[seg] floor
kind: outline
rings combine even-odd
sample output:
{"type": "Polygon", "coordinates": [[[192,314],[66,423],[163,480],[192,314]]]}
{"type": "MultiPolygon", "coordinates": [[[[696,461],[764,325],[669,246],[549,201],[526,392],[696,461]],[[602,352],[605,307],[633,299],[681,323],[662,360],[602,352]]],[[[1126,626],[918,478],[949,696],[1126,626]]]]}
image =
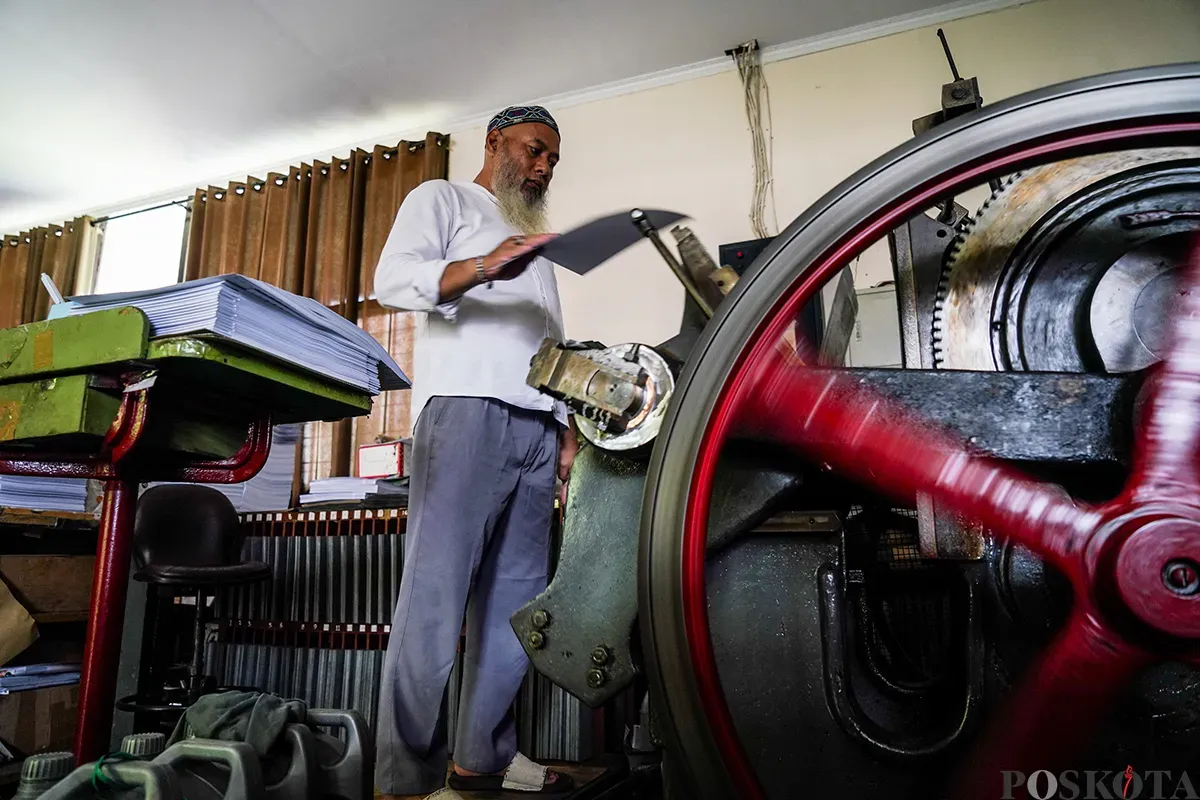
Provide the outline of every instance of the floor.
{"type": "MultiPolygon", "coordinates": [[[[551,762],[539,762],[546,764],[555,771],[571,777],[574,781],[576,788],[581,787],[603,775],[605,771],[603,767],[568,764],[558,764],[551,762]]],[[[428,796],[427,800],[511,800],[519,796],[511,792],[460,792],[446,787],[428,796]]],[[[375,798],[381,797],[380,793],[376,791],[375,798]]]]}

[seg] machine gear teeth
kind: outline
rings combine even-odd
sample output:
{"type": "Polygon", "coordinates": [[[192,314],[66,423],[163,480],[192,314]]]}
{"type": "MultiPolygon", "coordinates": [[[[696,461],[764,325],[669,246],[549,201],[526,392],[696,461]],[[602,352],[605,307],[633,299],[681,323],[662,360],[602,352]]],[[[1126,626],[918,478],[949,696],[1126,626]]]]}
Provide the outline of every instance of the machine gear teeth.
{"type": "Polygon", "coordinates": [[[934,369],[996,370],[992,348],[992,315],[997,293],[1010,257],[1021,241],[1055,206],[1117,175],[1154,168],[1159,164],[1200,159],[1200,148],[1149,148],[1084,156],[1039,166],[1012,174],[986,200],[975,215],[964,222],[946,250],[934,302],[930,333],[934,369]]]}
{"type": "Polygon", "coordinates": [[[1006,177],[998,188],[994,189],[981,205],[974,215],[967,216],[959,226],[955,236],[945,252],[934,302],[930,340],[932,344],[933,365],[935,369],[940,368],[944,360],[942,332],[944,325],[943,311],[948,292],[951,272],[964,242],[994,202],[1010,188],[1024,173],[1017,172],[1006,177]]]}

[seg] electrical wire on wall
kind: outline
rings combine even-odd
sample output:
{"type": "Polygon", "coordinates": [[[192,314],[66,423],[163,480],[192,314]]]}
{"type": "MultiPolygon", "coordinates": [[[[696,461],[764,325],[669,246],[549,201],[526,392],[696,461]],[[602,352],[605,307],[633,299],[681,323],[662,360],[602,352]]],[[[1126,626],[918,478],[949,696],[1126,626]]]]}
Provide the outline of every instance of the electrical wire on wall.
{"type": "Polygon", "coordinates": [[[769,88],[763,72],[757,40],[753,40],[727,52],[736,62],[743,89],[745,108],[752,141],[754,172],[754,190],[750,214],[750,223],[755,236],[762,238],[770,236],[766,223],[766,211],[769,197],[772,215],[774,231],[778,231],[773,184],[773,133],[771,119],[769,88]],[[764,106],[766,111],[767,124],[764,129],[763,118],[764,106]]]}

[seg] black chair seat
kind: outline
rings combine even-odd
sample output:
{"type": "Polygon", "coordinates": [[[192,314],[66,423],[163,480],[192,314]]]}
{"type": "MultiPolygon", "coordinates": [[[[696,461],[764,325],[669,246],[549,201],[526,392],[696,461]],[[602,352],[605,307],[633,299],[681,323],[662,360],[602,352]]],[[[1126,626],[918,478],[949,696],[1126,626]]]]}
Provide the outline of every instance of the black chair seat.
{"type": "Polygon", "coordinates": [[[191,484],[164,484],[145,489],[138,501],[134,529],[133,555],[135,580],[157,587],[168,587],[162,594],[192,593],[196,601],[192,617],[192,644],[189,664],[163,668],[162,659],[175,657],[178,630],[163,636],[172,646],[157,648],[159,592],[151,588],[153,622],[149,623],[149,635],[143,638],[143,671],[138,676],[138,693],[118,700],[117,709],[164,720],[178,716],[201,695],[218,690],[217,679],[205,670],[208,608],[207,600],[224,588],[267,581],[272,577],[272,567],[262,562],[242,562],[246,533],[233,504],[222,492],[207,486],[191,484]]]}
{"type": "Polygon", "coordinates": [[[134,576],[136,580],[156,584],[196,587],[241,585],[265,580],[271,577],[271,566],[260,562],[245,562],[218,566],[191,566],[149,563],[137,571],[134,576]]]}

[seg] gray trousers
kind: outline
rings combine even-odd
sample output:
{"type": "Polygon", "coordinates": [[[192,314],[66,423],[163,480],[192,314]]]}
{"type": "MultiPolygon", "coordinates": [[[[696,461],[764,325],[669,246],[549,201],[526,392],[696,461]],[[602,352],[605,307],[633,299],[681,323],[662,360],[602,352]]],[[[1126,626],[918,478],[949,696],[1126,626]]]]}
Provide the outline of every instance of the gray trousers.
{"type": "Polygon", "coordinates": [[[492,399],[435,396],[421,412],[415,431],[410,470],[410,500],[402,578],[383,672],[377,728],[376,787],[385,794],[430,793],[445,785],[448,749],[441,711],[466,612],[466,645],[454,749],[454,761],[470,771],[501,772],[516,754],[516,726],[510,709],[528,668],[528,659],[509,622],[512,614],[546,588],[558,449],[558,426],[551,415],[522,410],[492,399]]]}

